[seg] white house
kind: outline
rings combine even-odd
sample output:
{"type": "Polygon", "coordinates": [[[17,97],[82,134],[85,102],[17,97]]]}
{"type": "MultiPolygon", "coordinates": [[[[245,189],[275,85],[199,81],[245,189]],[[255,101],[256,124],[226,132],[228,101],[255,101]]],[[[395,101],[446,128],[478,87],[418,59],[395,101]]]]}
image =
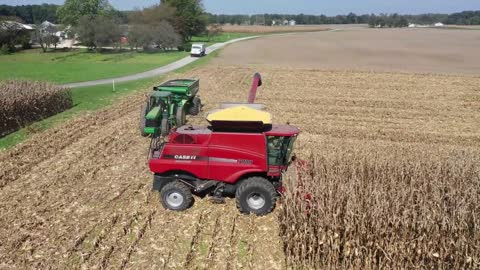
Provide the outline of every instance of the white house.
{"type": "Polygon", "coordinates": [[[296,21],[292,19],[292,21],[291,19],[288,23],[288,25],[293,26],[297,25],[296,24],[296,21]]]}

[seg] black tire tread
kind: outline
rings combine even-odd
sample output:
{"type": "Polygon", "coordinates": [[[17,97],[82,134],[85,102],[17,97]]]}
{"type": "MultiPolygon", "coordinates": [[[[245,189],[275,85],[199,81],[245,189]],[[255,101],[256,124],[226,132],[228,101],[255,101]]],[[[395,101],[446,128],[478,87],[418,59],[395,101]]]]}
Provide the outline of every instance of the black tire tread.
{"type": "Polygon", "coordinates": [[[177,108],[176,117],[177,124],[176,126],[178,127],[183,126],[186,122],[186,116],[185,111],[183,107],[179,108],[177,108]]]}
{"type": "Polygon", "coordinates": [[[193,203],[193,195],[190,189],[184,184],[178,181],[172,181],[164,186],[161,190],[160,193],[160,199],[161,203],[165,209],[168,209],[174,211],[183,211],[189,208],[193,203]],[[163,199],[164,193],[164,192],[169,189],[177,189],[179,190],[184,194],[185,202],[181,208],[177,209],[170,209],[163,199]]]}
{"type": "Polygon", "coordinates": [[[201,99],[198,97],[194,97],[193,101],[192,99],[192,104],[189,109],[189,111],[188,111],[190,115],[194,115],[194,116],[199,114],[201,109],[201,99]]]}
{"type": "Polygon", "coordinates": [[[146,127],[146,122],[145,118],[146,114],[147,104],[145,104],[141,106],[140,117],[139,121],[139,125],[140,133],[142,137],[146,137],[149,135],[144,132],[145,125],[146,127]]]}
{"type": "Polygon", "coordinates": [[[167,119],[162,119],[161,124],[160,130],[161,136],[167,136],[169,132],[170,128],[169,127],[169,123],[167,119]]]}
{"type": "Polygon", "coordinates": [[[266,179],[262,177],[251,177],[242,182],[241,185],[237,188],[235,197],[237,209],[244,214],[251,214],[248,210],[242,208],[241,202],[240,198],[242,193],[243,193],[248,189],[253,188],[262,189],[268,192],[272,199],[270,208],[265,211],[264,213],[256,214],[258,216],[262,216],[266,215],[270,213],[274,210],[276,204],[277,196],[277,192],[274,187],[273,184],[266,179]]]}

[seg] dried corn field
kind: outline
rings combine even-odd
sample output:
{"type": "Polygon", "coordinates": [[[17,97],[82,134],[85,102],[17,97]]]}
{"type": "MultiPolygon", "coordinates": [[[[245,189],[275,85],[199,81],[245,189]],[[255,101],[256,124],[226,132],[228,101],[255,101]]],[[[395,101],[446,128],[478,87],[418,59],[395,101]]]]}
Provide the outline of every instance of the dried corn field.
{"type": "MultiPolygon", "coordinates": [[[[151,176],[146,165],[149,141],[138,135],[138,111],[144,98],[142,93],[131,96],[102,111],[84,115],[58,127],[36,134],[24,143],[0,155],[0,269],[280,269],[293,268],[314,269],[431,268],[435,269],[480,268],[479,200],[480,136],[480,77],[457,75],[422,75],[402,73],[347,71],[321,71],[312,66],[307,69],[296,69],[265,63],[268,53],[257,59],[256,69],[228,64],[228,52],[234,45],[222,51],[219,58],[207,66],[170,77],[197,77],[201,79],[201,93],[205,112],[227,101],[245,101],[253,72],[261,72],[264,83],[258,93],[258,102],[266,104],[276,123],[290,123],[303,129],[296,144],[296,155],[310,164],[298,172],[293,167],[286,176],[287,193],[273,214],[259,218],[240,215],[231,199],[219,206],[197,197],[192,208],[182,213],[167,212],[161,207],[156,193],[151,191],[151,176]]],[[[188,118],[191,124],[205,124],[204,115],[188,118]]],[[[270,46],[257,48],[261,51],[271,52],[270,46]]],[[[279,53],[272,52],[274,61],[279,53]]]]}
{"type": "MultiPolygon", "coordinates": [[[[156,194],[150,191],[151,178],[146,165],[146,152],[149,142],[139,136],[137,131],[138,109],[144,95],[133,96],[101,112],[86,115],[62,126],[36,135],[27,142],[0,156],[1,169],[0,212],[0,268],[105,269],[250,269],[254,267],[281,269],[286,267],[359,268],[430,266],[437,268],[453,266],[478,267],[479,252],[478,215],[478,162],[467,153],[478,153],[480,138],[480,99],[478,89],[480,78],[473,77],[352,72],[332,72],[279,69],[263,69],[264,85],[259,93],[258,102],[265,103],[277,123],[289,122],[302,128],[296,151],[300,158],[310,161],[313,167],[302,177],[303,185],[311,194],[310,212],[296,196],[296,177],[286,182],[290,188],[286,198],[271,216],[257,218],[239,215],[232,200],[221,206],[197,198],[194,207],[183,213],[168,212],[161,207],[156,194]]],[[[224,101],[244,101],[253,71],[237,67],[209,67],[194,70],[183,76],[202,78],[202,95],[208,111],[224,101]]],[[[193,123],[204,123],[203,116],[188,119],[193,123]]]]}
{"type": "Polygon", "coordinates": [[[73,106],[72,98],[68,90],[45,82],[15,81],[8,81],[0,83],[0,137],[4,136],[21,128],[31,123],[51,116],[67,110],[73,106]]]}

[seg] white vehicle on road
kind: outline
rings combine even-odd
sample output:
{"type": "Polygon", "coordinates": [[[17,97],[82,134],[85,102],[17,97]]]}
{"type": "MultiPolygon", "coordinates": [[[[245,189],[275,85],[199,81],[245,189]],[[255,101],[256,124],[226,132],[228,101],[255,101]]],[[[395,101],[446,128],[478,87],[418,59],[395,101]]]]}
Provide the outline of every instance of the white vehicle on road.
{"type": "Polygon", "coordinates": [[[192,44],[191,52],[191,56],[194,57],[198,57],[205,56],[206,54],[206,48],[205,44],[195,43],[197,44],[192,44]]]}

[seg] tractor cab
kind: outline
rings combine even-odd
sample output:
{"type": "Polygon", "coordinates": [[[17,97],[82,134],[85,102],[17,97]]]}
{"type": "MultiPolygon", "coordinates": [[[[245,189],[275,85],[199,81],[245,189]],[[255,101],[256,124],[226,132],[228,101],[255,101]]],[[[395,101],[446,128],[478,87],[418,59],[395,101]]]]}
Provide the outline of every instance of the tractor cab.
{"type": "Polygon", "coordinates": [[[142,107],[140,121],[140,132],[142,136],[151,136],[155,138],[168,135],[171,128],[181,126],[186,123],[186,115],[197,115],[201,109],[201,101],[197,94],[199,90],[199,79],[178,79],[168,81],[158,86],[154,87],[146,102],[142,107]]]}
{"type": "Polygon", "coordinates": [[[145,119],[145,124],[143,132],[146,134],[159,134],[161,131],[158,129],[162,127],[162,120],[168,120],[169,109],[171,102],[171,92],[166,92],[154,91],[150,96],[147,103],[145,119]]]}
{"type": "Polygon", "coordinates": [[[283,167],[288,166],[293,157],[292,158],[293,148],[297,133],[293,136],[267,136],[267,145],[268,161],[269,167],[283,167]]]}

